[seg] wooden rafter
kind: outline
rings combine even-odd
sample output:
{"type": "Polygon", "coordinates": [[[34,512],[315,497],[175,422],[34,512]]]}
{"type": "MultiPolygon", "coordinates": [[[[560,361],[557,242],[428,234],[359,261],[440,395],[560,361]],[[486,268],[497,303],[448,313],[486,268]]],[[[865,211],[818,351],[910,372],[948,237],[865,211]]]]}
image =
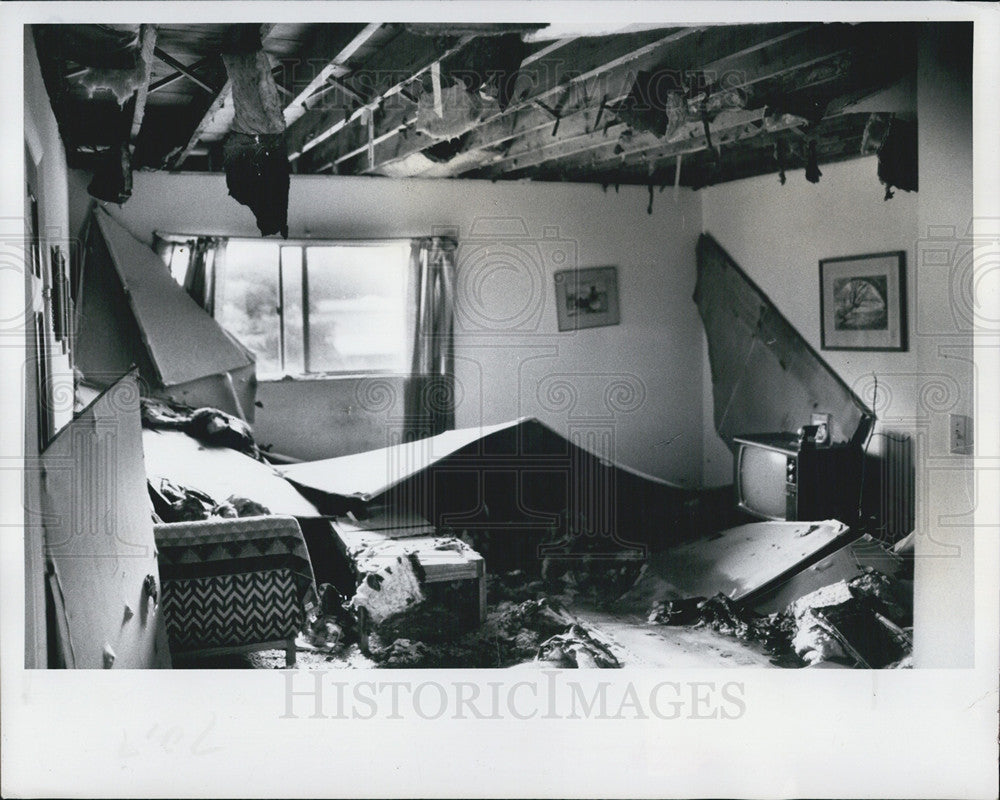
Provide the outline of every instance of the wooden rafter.
{"type": "Polygon", "coordinates": [[[141,52],[141,62],[143,66],[143,73],[132,102],[132,119],[129,127],[128,140],[130,152],[134,152],[135,143],[143,122],[148,95],[153,57],[155,51],[156,29],[154,25],[144,25],[140,26],[139,44],[141,52]]]}
{"type": "MultiPolygon", "coordinates": [[[[663,29],[603,39],[577,39],[567,42],[557,51],[535,61],[523,76],[525,84],[513,103],[505,110],[487,119],[471,134],[472,140],[466,149],[479,148],[481,139],[492,140],[513,135],[513,130],[526,111],[544,115],[545,123],[552,125],[552,117],[532,107],[535,102],[566,91],[567,85],[586,93],[588,85],[613,73],[620,72],[619,80],[624,81],[630,67],[634,76],[635,65],[644,59],[656,61],[671,44],[698,33],[699,29],[686,29],[672,29],[665,35],[663,29]]],[[[376,168],[389,161],[401,160],[433,144],[423,137],[400,136],[416,121],[413,107],[393,109],[395,113],[386,115],[376,131],[376,141],[382,145],[381,152],[376,153],[376,168]]],[[[341,164],[363,152],[358,143],[339,142],[313,157],[316,163],[341,164]]]]}
{"type": "Polygon", "coordinates": [[[322,67],[315,72],[307,83],[296,91],[286,105],[285,112],[286,122],[292,123],[296,107],[305,107],[310,99],[329,82],[341,78],[351,70],[347,62],[366,44],[376,35],[383,26],[379,23],[372,23],[362,26],[339,26],[333,31],[326,27],[321,28],[316,41],[312,42],[308,49],[295,56],[300,65],[323,63],[322,67]],[[345,36],[350,38],[345,42],[345,36]]]}
{"type": "MultiPolygon", "coordinates": [[[[779,23],[739,28],[686,29],[685,34],[698,33],[694,37],[672,35],[625,53],[610,51],[604,64],[581,62],[579,54],[563,53],[575,66],[592,67],[569,81],[572,92],[561,101],[559,128],[564,137],[577,135],[591,129],[596,121],[595,99],[603,94],[594,88],[596,78],[612,93],[603,100],[609,106],[625,98],[636,72],[654,68],[685,73],[696,63],[705,74],[720,77],[753,72],[754,65],[775,58],[774,51],[791,39],[815,32],[816,24],[792,25],[779,23]]],[[[532,134],[532,145],[550,144],[554,121],[550,112],[529,106],[542,97],[548,97],[565,88],[566,83],[541,85],[520,103],[494,118],[486,121],[471,133],[463,149],[463,156],[479,150],[485,162],[496,148],[532,134]]],[[[391,134],[378,136],[375,141],[384,144],[376,156],[376,168],[406,158],[428,145],[419,139],[402,140],[394,134],[404,126],[399,124],[391,134]]],[[[425,173],[437,177],[462,174],[470,169],[470,158],[462,158],[451,171],[446,164],[433,165],[425,173]]],[[[363,152],[357,147],[333,161],[345,172],[365,171],[351,168],[350,160],[363,152]]],[[[627,40],[617,37],[612,42],[619,47],[627,40]]]]}
{"type": "MultiPolygon", "coordinates": [[[[168,86],[185,77],[190,77],[190,74],[203,67],[217,58],[216,53],[202,58],[195,62],[185,67],[186,72],[177,71],[156,81],[151,83],[149,87],[149,93],[152,94],[168,86]]],[[[198,80],[199,85],[204,85],[198,80]]]]}
{"type": "MultiPolygon", "coordinates": [[[[514,166],[519,170],[553,160],[566,158],[597,149],[613,149],[617,144],[617,135],[627,127],[620,123],[615,123],[604,129],[582,133],[554,142],[539,141],[537,136],[520,138],[515,146],[489,164],[486,174],[492,176],[504,173],[514,166]]],[[[841,48],[834,48],[804,61],[793,60],[759,61],[755,53],[752,64],[740,61],[742,67],[733,74],[740,75],[738,80],[726,81],[724,92],[740,89],[749,89],[757,84],[785,77],[790,74],[811,68],[824,61],[835,60],[844,52],[841,48]]]]}
{"type": "MultiPolygon", "coordinates": [[[[278,113],[283,117],[296,173],[383,174],[399,177],[462,177],[670,184],[683,154],[682,183],[696,186],[769,170],[775,140],[795,141],[796,129],[776,131],[763,125],[791,113],[827,158],[849,157],[857,125],[827,125],[854,101],[916,70],[914,35],[907,24],[780,23],[708,26],[700,29],[672,27],[542,41],[524,47],[530,54],[519,62],[502,42],[460,39],[509,33],[503,25],[466,26],[360,22],[281,27],[265,44],[274,72],[278,113]],[[502,88],[503,111],[491,100],[462,136],[444,142],[416,126],[427,69],[436,62],[451,79],[475,68],[491,76],[488,50],[507,57],[496,74],[511,78],[502,88]],[[670,139],[646,130],[639,93],[649,91],[653,80],[658,93],[681,92],[689,104],[689,118],[678,133],[673,109],[670,139]],[[710,144],[694,111],[705,94],[737,92],[726,98],[730,116],[718,117],[718,101],[708,117],[713,149],[721,148],[722,161],[698,151],[710,144]],[[733,110],[759,115],[741,126],[733,110]],[[653,74],[637,81],[639,71],[653,74]]],[[[53,25],[50,38],[36,32],[44,75],[72,165],[84,168],[101,163],[105,153],[126,142],[137,168],[219,169],[219,141],[225,134],[232,102],[220,50],[228,25],[165,25],[153,47],[153,79],[146,78],[121,108],[104,91],[95,97],[79,79],[90,64],[126,64],[127,60],[108,61],[86,38],[94,32],[53,25]]]]}
{"type": "MultiPolygon", "coordinates": [[[[793,26],[781,25],[754,26],[739,38],[734,38],[731,30],[719,29],[707,31],[695,48],[685,47],[673,53],[665,64],[656,65],[658,69],[670,69],[679,72],[699,73],[725,85],[727,90],[749,87],[775,75],[760,66],[769,62],[760,56],[796,37],[800,37],[815,29],[816,25],[793,26]],[[711,52],[725,54],[706,63],[700,59],[711,52]],[[699,60],[685,61],[693,57],[699,60]]],[[[625,126],[615,121],[612,112],[603,118],[604,126],[595,129],[596,113],[588,101],[574,111],[564,112],[562,126],[566,137],[593,134],[580,149],[585,150],[606,145],[613,147],[616,139],[625,126]]],[[[546,122],[535,125],[522,124],[515,137],[497,138],[487,142],[476,142],[480,149],[487,150],[504,141],[514,139],[513,145],[498,159],[494,159],[488,174],[496,174],[508,159],[521,159],[532,156],[537,148],[546,148],[552,153],[551,141],[546,141],[544,135],[546,122]]],[[[604,99],[609,106],[624,100],[630,87],[626,86],[619,94],[604,99]]],[[[557,158],[573,154],[573,147],[558,152],[557,158]]]]}
{"type": "MultiPolygon", "coordinates": [[[[660,161],[701,152],[707,150],[708,142],[704,135],[696,135],[677,142],[665,143],[661,141],[647,142],[623,148],[618,153],[579,150],[568,161],[556,165],[563,169],[572,168],[600,169],[606,166],[615,166],[622,168],[639,165],[655,164],[660,161]]],[[[801,118],[791,116],[771,122],[765,120],[762,112],[756,112],[758,119],[749,114],[745,120],[723,123],[712,128],[712,144],[717,148],[753,138],[765,132],[770,133],[792,129],[800,129],[806,122],[801,118]]]]}
{"type": "MultiPolygon", "coordinates": [[[[403,32],[352,75],[355,91],[367,98],[364,106],[350,110],[340,107],[314,109],[288,128],[288,146],[290,159],[294,160],[325,142],[352,124],[366,119],[366,114],[379,108],[388,98],[396,96],[406,85],[422,76],[434,64],[456,53],[475,38],[470,35],[464,36],[442,51],[434,38],[403,32]],[[358,83],[365,83],[369,91],[358,90],[358,83]],[[399,62],[400,54],[405,54],[405,61],[399,62]]],[[[367,143],[367,126],[357,126],[364,137],[367,143]]]]}

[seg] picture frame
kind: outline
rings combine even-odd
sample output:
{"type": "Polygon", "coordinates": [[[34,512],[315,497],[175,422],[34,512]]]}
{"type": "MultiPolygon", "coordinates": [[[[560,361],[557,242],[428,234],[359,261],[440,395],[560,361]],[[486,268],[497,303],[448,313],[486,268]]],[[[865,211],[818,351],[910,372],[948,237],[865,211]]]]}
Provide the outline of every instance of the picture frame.
{"type": "Polygon", "coordinates": [[[884,351],[906,351],[908,347],[905,260],[904,250],[824,259],[819,261],[821,346],[825,350],[884,351]]]}
{"type": "Polygon", "coordinates": [[[567,331],[619,324],[620,318],[617,273],[617,268],[613,266],[563,270],[554,273],[558,331],[567,331]]]}

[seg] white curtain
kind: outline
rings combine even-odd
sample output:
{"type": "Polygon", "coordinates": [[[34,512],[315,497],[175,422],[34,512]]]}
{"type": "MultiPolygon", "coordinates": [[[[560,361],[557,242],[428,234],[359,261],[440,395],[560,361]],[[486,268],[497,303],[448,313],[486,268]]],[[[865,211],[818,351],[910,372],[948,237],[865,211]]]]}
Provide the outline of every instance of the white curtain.
{"type": "Polygon", "coordinates": [[[415,277],[416,299],[413,354],[410,377],[405,389],[406,421],[406,438],[410,440],[432,436],[455,427],[455,405],[453,340],[454,324],[455,240],[441,237],[413,239],[411,251],[411,267],[415,277]]]}

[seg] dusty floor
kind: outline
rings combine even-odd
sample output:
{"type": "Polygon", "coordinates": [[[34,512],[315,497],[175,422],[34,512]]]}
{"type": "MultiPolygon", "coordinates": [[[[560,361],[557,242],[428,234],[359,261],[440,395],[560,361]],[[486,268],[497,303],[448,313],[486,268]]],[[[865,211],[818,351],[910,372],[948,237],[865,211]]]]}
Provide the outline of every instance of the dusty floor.
{"type": "MultiPolygon", "coordinates": [[[[569,611],[606,642],[623,667],[715,668],[726,667],[775,667],[769,656],[762,649],[704,627],[699,628],[650,624],[638,616],[573,605],[569,611]]],[[[335,653],[328,654],[299,649],[295,668],[302,670],[331,669],[367,669],[380,667],[376,661],[362,653],[355,642],[335,653]]],[[[285,669],[285,655],[283,650],[267,650],[253,653],[204,659],[179,666],[195,668],[250,669],[285,669]]]]}
{"type": "Polygon", "coordinates": [[[650,624],[637,615],[615,613],[571,606],[571,612],[593,629],[600,632],[614,643],[616,654],[624,666],[685,668],[692,667],[773,667],[770,656],[761,649],[705,627],[671,626],[650,624]]]}

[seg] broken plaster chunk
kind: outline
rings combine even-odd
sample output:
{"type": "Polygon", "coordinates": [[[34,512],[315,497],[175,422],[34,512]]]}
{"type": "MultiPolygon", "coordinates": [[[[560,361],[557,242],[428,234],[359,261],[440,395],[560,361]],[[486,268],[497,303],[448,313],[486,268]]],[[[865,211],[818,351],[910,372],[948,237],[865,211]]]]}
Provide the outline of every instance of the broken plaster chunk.
{"type": "Polygon", "coordinates": [[[835,638],[817,624],[815,625],[804,625],[800,627],[792,641],[792,646],[797,655],[810,665],[836,658],[846,658],[847,654],[835,638]]]}
{"type": "Polygon", "coordinates": [[[846,581],[842,581],[825,586],[799,598],[790,605],[789,610],[796,620],[801,620],[811,609],[839,605],[853,599],[853,595],[846,581]]]}
{"type": "Polygon", "coordinates": [[[393,564],[385,564],[376,568],[377,562],[372,561],[362,567],[367,573],[349,603],[354,610],[365,609],[373,624],[377,625],[419,603],[425,599],[411,557],[398,556],[393,564]]]}
{"type": "Polygon", "coordinates": [[[110,644],[106,643],[103,650],[102,659],[104,669],[111,669],[115,663],[116,655],[110,644]]]}

